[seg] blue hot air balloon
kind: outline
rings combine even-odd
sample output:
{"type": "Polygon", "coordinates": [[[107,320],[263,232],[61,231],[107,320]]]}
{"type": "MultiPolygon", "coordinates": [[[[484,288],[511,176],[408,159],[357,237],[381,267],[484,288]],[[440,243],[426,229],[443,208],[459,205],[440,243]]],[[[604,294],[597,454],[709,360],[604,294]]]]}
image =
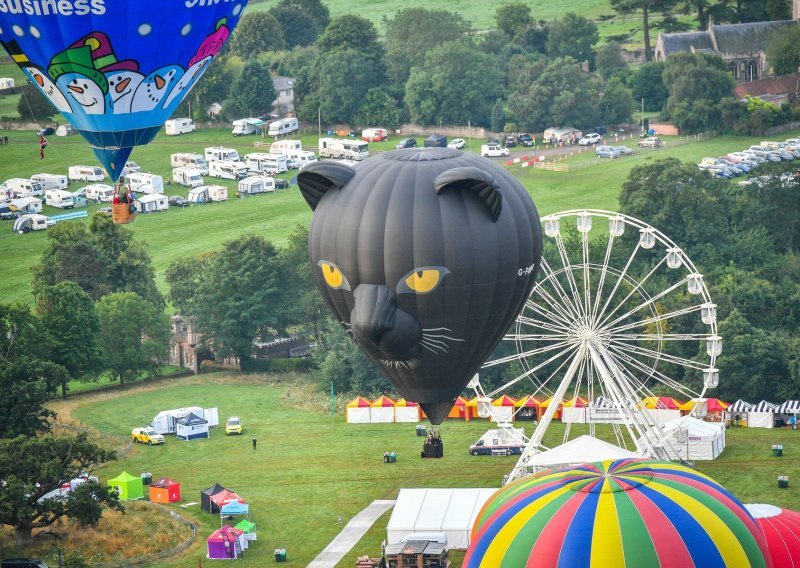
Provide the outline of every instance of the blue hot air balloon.
{"type": "Polygon", "coordinates": [[[113,180],[117,180],[133,148],[150,142],[206,70],[237,24],[248,0],[2,0],[0,4],[0,43],[30,79],[89,143],[113,180]]]}

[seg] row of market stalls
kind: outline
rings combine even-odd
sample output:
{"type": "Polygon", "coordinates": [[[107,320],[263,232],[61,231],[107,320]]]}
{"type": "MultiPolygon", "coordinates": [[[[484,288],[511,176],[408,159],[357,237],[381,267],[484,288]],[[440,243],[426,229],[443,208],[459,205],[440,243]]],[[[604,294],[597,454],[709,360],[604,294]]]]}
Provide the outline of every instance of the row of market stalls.
{"type": "Polygon", "coordinates": [[[394,400],[386,396],[382,396],[373,401],[358,396],[346,405],[346,422],[351,423],[386,423],[399,422],[408,423],[419,422],[425,415],[416,403],[409,402],[404,399],[394,400]]]}
{"type": "Polygon", "coordinates": [[[800,414],[800,400],[790,400],[777,404],[763,400],[757,403],[750,403],[739,399],[728,408],[726,417],[732,425],[756,428],[771,428],[783,426],[789,424],[792,416],[800,414]]]}
{"type": "Polygon", "coordinates": [[[149,474],[137,477],[124,471],[118,476],[108,481],[108,487],[117,492],[121,501],[143,499],[145,494],[144,488],[146,484],[148,488],[148,497],[151,502],[162,503],[173,503],[181,500],[181,491],[180,484],[166,477],[161,478],[154,482],[150,482],[149,474]]]}
{"type": "Polygon", "coordinates": [[[234,492],[216,483],[200,492],[200,500],[201,510],[207,513],[219,515],[221,527],[210,535],[207,540],[207,558],[212,559],[237,559],[243,557],[243,551],[249,547],[250,542],[257,540],[256,524],[249,519],[249,506],[244,499],[234,492]],[[243,517],[233,526],[225,523],[228,521],[233,521],[236,517],[243,517]]]}

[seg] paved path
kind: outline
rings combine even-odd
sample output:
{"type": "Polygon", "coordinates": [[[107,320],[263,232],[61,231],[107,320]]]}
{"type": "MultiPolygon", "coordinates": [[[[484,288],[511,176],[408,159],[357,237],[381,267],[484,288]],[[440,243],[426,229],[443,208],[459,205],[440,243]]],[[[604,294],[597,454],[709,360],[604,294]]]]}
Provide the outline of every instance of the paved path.
{"type": "Polygon", "coordinates": [[[309,564],[307,568],[334,568],[339,561],[360,541],[363,536],[376,520],[395,505],[396,500],[376,500],[352,518],[342,530],[326,548],[309,564]]]}

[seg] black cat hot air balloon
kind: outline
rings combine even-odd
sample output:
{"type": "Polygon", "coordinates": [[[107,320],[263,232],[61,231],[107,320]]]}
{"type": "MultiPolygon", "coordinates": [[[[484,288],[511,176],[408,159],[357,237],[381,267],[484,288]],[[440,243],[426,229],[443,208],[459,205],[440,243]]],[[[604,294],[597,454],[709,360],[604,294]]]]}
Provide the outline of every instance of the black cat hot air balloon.
{"type": "Polygon", "coordinates": [[[300,191],[314,212],[309,237],[310,257],[317,284],[327,304],[350,332],[362,350],[406,399],[420,403],[433,425],[444,421],[453,403],[499,341],[531,292],[541,255],[540,225],[536,208],[522,185],[508,172],[484,158],[450,149],[429,148],[387,152],[351,167],[331,160],[308,165],[298,176],[300,191]]]}
{"type": "Polygon", "coordinates": [[[248,0],[85,0],[0,0],[0,43],[28,77],[89,143],[113,180],[117,180],[133,147],[150,142],[200,78],[229,37],[248,0]]]}

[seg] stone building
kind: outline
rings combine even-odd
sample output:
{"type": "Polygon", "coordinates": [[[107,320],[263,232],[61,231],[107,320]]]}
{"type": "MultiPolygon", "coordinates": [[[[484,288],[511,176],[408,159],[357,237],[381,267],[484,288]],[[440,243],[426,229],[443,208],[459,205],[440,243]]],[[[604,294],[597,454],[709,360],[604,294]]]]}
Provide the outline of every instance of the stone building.
{"type": "Polygon", "coordinates": [[[199,374],[199,363],[197,351],[198,339],[198,335],[194,329],[193,320],[189,318],[185,319],[181,315],[176,315],[171,317],[172,323],[172,338],[170,344],[170,356],[169,360],[170,364],[180,366],[192,370],[194,374],[199,374]]]}

